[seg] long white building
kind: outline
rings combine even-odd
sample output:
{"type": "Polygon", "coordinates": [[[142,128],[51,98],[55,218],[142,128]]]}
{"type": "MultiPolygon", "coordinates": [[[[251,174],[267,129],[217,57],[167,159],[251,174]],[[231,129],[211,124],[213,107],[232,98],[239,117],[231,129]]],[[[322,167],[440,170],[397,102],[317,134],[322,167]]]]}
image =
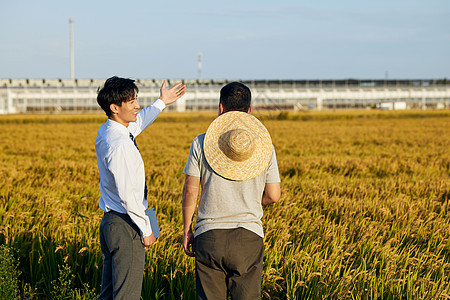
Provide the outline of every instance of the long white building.
{"type": "MultiPolygon", "coordinates": [[[[406,109],[410,108],[433,109],[450,108],[450,82],[446,80],[252,80],[236,80],[244,83],[251,88],[254,109],[299,110],[360,109],[374,107],[390,109],[406,109]]],[[[0,79],[0,114],[24,113],[91,112],[98,112],[100,109],[96,101],[97,91],[103,84],[106,79],[0,79]]],[[[182,81],[187,85],[187,94],[174,104],[168,108],[172,111],[188,111],[217,110],[220,88],[233,80],[176,80],[167,80],[170,86],[182,81]]],[[[163,80],[155,79],[136,79],[139,90],[140,105],[150,105],[159,95],[159,90],[163,80]]]]}

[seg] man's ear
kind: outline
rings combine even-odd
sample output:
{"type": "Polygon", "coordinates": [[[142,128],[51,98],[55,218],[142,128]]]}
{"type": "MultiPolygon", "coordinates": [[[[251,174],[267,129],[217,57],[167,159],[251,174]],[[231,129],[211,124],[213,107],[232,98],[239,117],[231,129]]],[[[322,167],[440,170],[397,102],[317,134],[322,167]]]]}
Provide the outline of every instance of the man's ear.
{"type": "Polygon", "coordinates": [[[248,112],[250,115],[252,111],[252,106],[250,106],[248,112]]]}
{"type": "Polygon", "coordinates": [[[114,113],[118,113],[118,106],[115,104],[111,104],[110,107],[111,112],[114,113]]]}
{"type": "Polygon", "coordinates": [[[223,114],[225,111],[224,107],[222,103],[219,103],[219,115],[223,114]]]}

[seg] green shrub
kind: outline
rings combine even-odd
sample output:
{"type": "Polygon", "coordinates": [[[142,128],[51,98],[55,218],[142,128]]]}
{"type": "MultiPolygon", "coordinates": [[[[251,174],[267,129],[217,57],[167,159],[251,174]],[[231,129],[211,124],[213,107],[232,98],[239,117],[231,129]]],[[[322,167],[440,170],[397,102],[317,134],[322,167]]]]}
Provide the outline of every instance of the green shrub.
{"type": "Polygon", "coordinates": [[[11,248],[4,244],[0,246],[0,299],[10,300],[19,298],[19,282],[18,278],[21,273],[18,269],[19,262],[15,255],[15,251],[11,248]]]}
{"type": "Polygon", "coordinates": [[[75,275],[72,274],[72,270],[68,264],[64,264],[61,268],[61,266],[58,267],[59,271],[59,276],[57,280],[52,281],[52,289],[50,293],[52,298],[56,300],[90,300],[96,299],[96,295],[94,290],[90,288],[88,284],[84,284],[82,289],[74,288],[74,283],[75,275]]]}

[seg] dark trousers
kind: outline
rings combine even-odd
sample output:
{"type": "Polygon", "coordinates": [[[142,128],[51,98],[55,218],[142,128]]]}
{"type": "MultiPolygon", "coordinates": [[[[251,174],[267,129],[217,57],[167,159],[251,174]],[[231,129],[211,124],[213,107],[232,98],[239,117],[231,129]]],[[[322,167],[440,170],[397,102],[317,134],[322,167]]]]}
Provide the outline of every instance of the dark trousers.
{"type": "Polygon", "coordinates": [[[264,247],[263,238],[252,232],[242,228],[235,229],[219,229],[211,230],[201,234],[195,238],[195,266],[197,299],[227,299],[227,292],[229,292],[232,299],[261,299],[261,289],[264,247]]]}
{"type": "Polygon", "coordinates": [[[139,228],[134,224],[128,215],[114,212],[109,212],[104,214],[100,226],[100,243],[102,252],[104,256],[103,263],[101,291],[98,299],[140,299],[142,286],[145,260],[145,250],[142,245],[139,228]]]}

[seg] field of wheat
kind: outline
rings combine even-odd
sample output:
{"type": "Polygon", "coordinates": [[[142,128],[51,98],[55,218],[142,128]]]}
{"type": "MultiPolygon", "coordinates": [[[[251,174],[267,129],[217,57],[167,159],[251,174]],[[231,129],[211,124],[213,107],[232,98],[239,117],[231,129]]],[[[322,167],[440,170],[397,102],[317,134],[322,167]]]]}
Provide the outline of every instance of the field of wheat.
{"type": "MultiPolygon", "coordinates": [[[[391,112],[379,111],[304,113],[256,113],[269,130],[276,150],[281,178],[282,197],[278,204],[264,208],[265,252],[262,291],[265,299],[450,299],[450,110],[391,112]]],[[[105,120],[104,115],[15,115],[0,117],[0,256],[12,258],[0,260],[0,295],[9,292],[19,299],[94,299],[100,285],[102,257],[98,239],[98,227],[103,213],[98,209],[99,181],[94,144],[97,129],[105,120]]],[[[184,179],[183,169],[192,139],[206,129],[215,116],[207,113],[175,114],[163,113],[158,120],[137,138],[145,164],[150,205],[156,208],[162,236],[155,245],[147,249],[147,258],[142,299],[195,299],[194,263],[182,250],[181,192],[184,179]]]]}

